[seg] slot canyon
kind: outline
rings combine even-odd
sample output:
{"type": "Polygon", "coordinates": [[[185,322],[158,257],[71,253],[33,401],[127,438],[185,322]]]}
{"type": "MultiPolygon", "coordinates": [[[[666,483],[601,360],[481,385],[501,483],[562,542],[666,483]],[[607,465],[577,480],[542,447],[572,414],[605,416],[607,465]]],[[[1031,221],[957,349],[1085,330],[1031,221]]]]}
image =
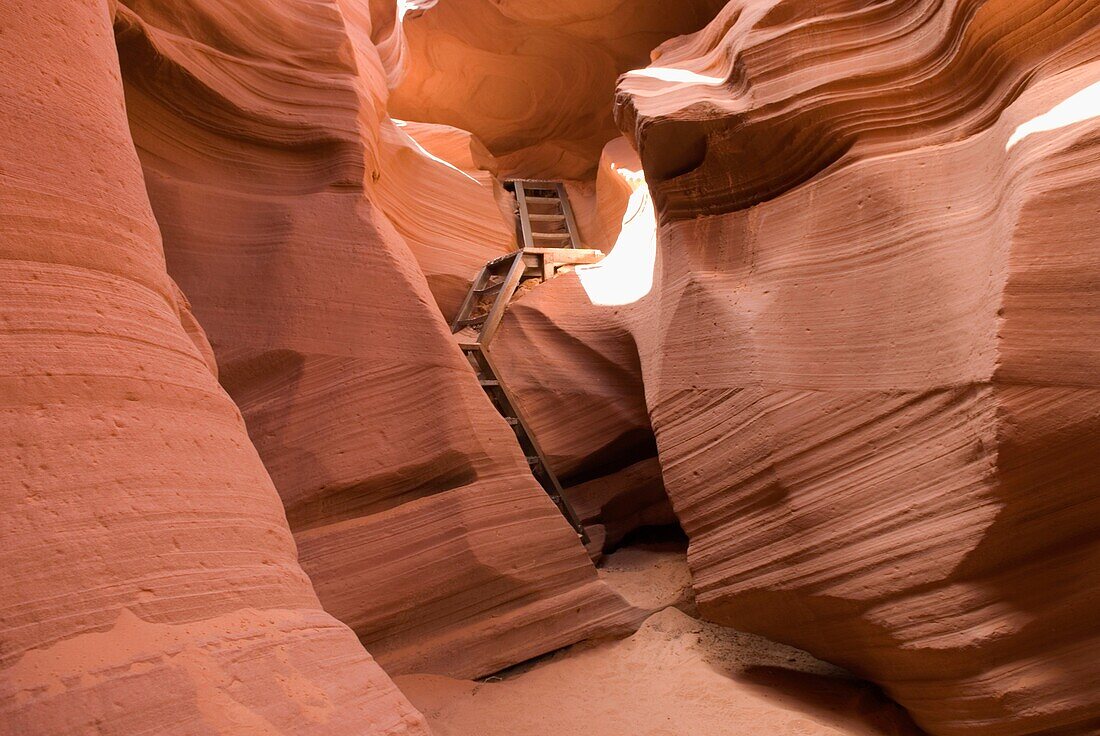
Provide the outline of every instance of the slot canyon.
{"type": "Polygon", "coordinates": [[[0,736],[1069,736],[1100,734],[1100,0],[4,0],[0,16],[0,570],[0,736]]]}

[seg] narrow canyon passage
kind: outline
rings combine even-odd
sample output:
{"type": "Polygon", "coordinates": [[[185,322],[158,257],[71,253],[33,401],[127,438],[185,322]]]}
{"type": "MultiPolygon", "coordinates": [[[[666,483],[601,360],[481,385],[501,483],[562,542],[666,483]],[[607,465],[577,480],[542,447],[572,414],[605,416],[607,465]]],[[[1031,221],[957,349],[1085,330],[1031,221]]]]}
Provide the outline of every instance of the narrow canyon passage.
{"type": "Polygon", "coordinates": [[[1100,151],[1100,3],[1089,0],[188,0],[10,0],[0,13],[0,467],[0,736],[117,735],[641,736],[812,735],[1074,736],[1100,733],[1100,151]]]}

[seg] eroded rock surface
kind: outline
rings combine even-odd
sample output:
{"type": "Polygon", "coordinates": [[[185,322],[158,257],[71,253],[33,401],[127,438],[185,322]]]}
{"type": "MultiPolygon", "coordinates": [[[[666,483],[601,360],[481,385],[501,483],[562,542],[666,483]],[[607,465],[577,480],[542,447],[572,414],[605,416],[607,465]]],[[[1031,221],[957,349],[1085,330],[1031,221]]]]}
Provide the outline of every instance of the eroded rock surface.
{"type": "MultiPolygon", "coordinates": [[[[423,722],[334,614],[392,670],[476,677],[584,638],[619,631],[640,613],[603,585],[455,348],[445,322],[479,264],[510,247],[512,222],[500,188],[482,172],[567,177],[597,176],[568,184],[586,240],[611,256],[530,292],[511,307],[493,350],[558,473],[604,545],[674,514],[690,538],[689,560],[702,616],[798,646],[879,683],[931,733],[1059,736],[1100,730],[1098,604],[1100,432],[1100,251],[1095,232],[1100,164],[1100,6],[1091,0],[961,0],[864,3],[780,0],[596,2],[416,1],[406,45],[398,9],[384,0],[125,0],[110,4],[13,2],[2,11],[5,136],[0,142],[2,437],[6,597],[0,604],[0,717],[19,733],[130,733],[154,720],[164,733],[425,733],[423,722]],[[667,43],[618,85],[617,122],[642,155],[635,163],[609,117],[614,77],[643,63],[651,45],[719,14],[703,31],[667,43]],[[403,80],[395,105],[402,116],[469,127],[391,121],[389,88],[403,80]]],[[[417,700],[448,716],[447,728],[487,732],[461,703],[472,684],[427,680],[448,697],[417,700]]],[[[780,732],[862,727],[751,706],[748,710],[780,732]]],[[[697,635],[700,626],[676,618],[671,635],[608,646],[634,655],[697,635]]],[[[524,710],[524,728],[582,713],[524,710]]],[[[652,703],[691,695],[653,680],[652,703]]],[[[486,690],[489,700],[531,695],[519,686],[486,690]]],[[[704,681],[713,698],[729,697],[728,682],[704,681]]],[[[728,713],[684,715],[722,727],[728,713]]]]}
{"type": "Polygon", "coordinates": [[[720,0],[631,0],[563,0],[551,3],[533,3],[526,0],[440,0],[421,12],[411,13],[405,22],[408,44],[404,78],[395,91],[392,106],[395,116],[453,125],[472,132],[487,146],[483,165],[503,175],[518,174],[532,178],[582,179],[593,175],[603,146],[619,134],[612,119],[610,104],[618,75],[647,63],[650,51],[665,39],[701,28],[725,4],[720,0]]]}
{"type": "Polygon", "coordinates": [[[6,121],[0,143],[0,354],[0,570],[0,732],[14,736],[156,732],[160,734],[427,734],[427,726],[344,626],[324,611],[296,559],[295,545],[275,489],[245,431],[241,416],[210,370],[204,338],[168,274],[126,119],[108,5],[64,0],[44,4],[14,0],[2,8],[0,108],[6,121]]]}
{"type": "Polygon", "coordinates": [[[635,305],[634,338],[668,492],[691,543],[690,556],[701,613],[713,620],[794,644],[879,682],[932,733],[950,734],[1086,733],[1100,725],[1096,579],[1100,549],[1095,483],[1100,455],[1100,253],[1095,228],[1100,160],[1098,103],[1100,6],[1089,2],[979,2],[846,3],[732,2],[708,29],[662,46],[648,70],[627,75],[620,87],[620,120],[640,150],[661,224],[653,292],[635,305]]]}
{"type": "MultiPolygon", "coordinates": [[[[510,236],[489,187],[423,150],[385,115],[386,70],[366,8],[355,2],[228,2],[221,4],[134,1],[119,11],[119,44],[129,115],[155,214],[163,230],[169,270],[187,294],[217,356],[222,382],[242,410],[250,434],[282,497],[306,569],[326,610],[353,628],[370,651],[392,672],[425,671],[475,677],[592,635],[619,630],[639,616],[601,583],[572,530],[531,475],[511,431],[491,405],[448,332],[433,297],[453,295],[458,271],[430,265],[457,262],[466,278],[510,236]],[[478,246],[465,253],[457,232],[478,246]],[[478,223],[480,231],[462,225],[462,218],[478,223]]],[[[454,142],[457,132],[434,130],[436,134],[454,142]]]]}

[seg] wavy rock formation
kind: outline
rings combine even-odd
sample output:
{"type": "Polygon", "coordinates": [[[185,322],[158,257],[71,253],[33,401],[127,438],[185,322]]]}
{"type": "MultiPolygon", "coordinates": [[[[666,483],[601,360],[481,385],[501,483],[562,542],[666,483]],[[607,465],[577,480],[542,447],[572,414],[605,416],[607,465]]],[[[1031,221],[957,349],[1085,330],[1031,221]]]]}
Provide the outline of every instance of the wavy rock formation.
{"type": "Polygon", "coordinates": [[[384,112],[386,72],[372,42],[371,19],[359,3],[286,0],[278,3],[135,0],[120,11],[118,35],[130,120],[155,214],[163,230],[169,270],[188,295],[216,353],[223,383],[244,414],[250,434],[281,495],[306,569],[326,610],[353,628],[373,655],[391,672],[421,671],[476,677],[584,638],[617,630],[640,616],[601,583],[571,529],[533,478],[511,431],[492,407],[448,332],[418,265],[437,257],[427,247],[464,247],[426,230],[447,207],[471,222],[497,238],[464,255],[479,263],[501,246],[503,221],[488,189],[455,167],[434,159],[401,134],[384,112]]]}
{"type": "Polygon", "coordinates": [[[551,3],[533,3],[528,0],[442,0],[419,12],[409,14],[405,24],[408,47],[403,78],[392,99],[391,109],[397,117],[450,124],[472,132],[492,154],[481,162],[501,175],[573,179],[585,179],[594,173],[603,145],[620,135],[612,119],[610,104],[618,75],[647,63],[650,51],[667,38],[699,29],[724,6],[723,0],[631,0],[563,0],[551,3]]]}
{"type": "Polygon", "coordinates": [[[1100,730],[1098,603],[1100,531],[1095,479],[1100,468],[1100,253],[1094,230],[1100,191],[1100,6],[1087,0],[830,3],[737,0],[703,32],[670,42],[655,53],[653,67],[625,76],[619,91],[619,119],[640,150],[662,225],[652,293],[634,306],[632,327],[667,489],[691,544],[690,555],[701,613],[716,621],[799,646],[881,683],[930,732],[940,734],[1071,734],[1100,730]]]}
{"type": "MultiPolygon", "coordinates": [[[[532,475],[511,431],[487,400],[445,325],[475,269],[512,245],[511,206],[492,173],[567,178],[585,241],[610,255],[527,293],[510,307],[492,351],[600,552],[641,526],[678,521],[686,532],[699,612],[709,620],[786,642],[877,682],[930,733],[978,736],[1100,734],[1100,496],[1100,241],[1100,7],[1095,0],[562,0],[110,0],[9,1],[0,31],[4,136],[0,141],[0,442],[4,597],[0,601],[0,730],[21,734],[99,733],[426,734],[429,727],[359,643],[392,672],[476,677],[581,640],[636,626],[646,607],[610,589],[532,475]]],[[[653,641],[699,660],[695,624],[675,616],[614,648],[634,667],[653,641]]],[[[480,734],[460,683],[449,702],[422,700],[480,734]]],[[[807,729],[795,705],[769,713],[774,729],[807,729]]],[[[570,713],[521,711],[534,730],[570,713]]],[[[719,699],[729,685],[689,667],[719,699]]]]}
{"type": "Polygon", "coordinates": [[[380,144],[377,180],[372,177],[367,186],[368,196],[385,214],[411,250],[444,317],[451,321],[466,294],[471,278],[488,261],[515,248],[515,235],[510,209],[505,213],[498,204],[492,177],[474,166],[471,134],[448,126],[393,121],[385,118],[379,121],[380,144]]]}
{"type": "Polygon", "coordinates": [[[5,132],[0,143],[0,356],[0,529],[3,587],[0,608],[0,731],[13,736],[158,733],[163,734],[428,734],[427,726],[344,626],[325,613],[300,566],[279,499],[236,410],[210,370],[208,346],[166,268],[128,127],[107,4],[60,0],[49,3],[6,2],[0,44],[4,83],[0,90],[5,132]]]}
{"type": "Polygon", "coordinates": [[[600,476],[587,482],[571,485],[564,489],[564,494],[583,524],[590,539],[589,546],[594,556],[615,549],[631,532],[648,527],[674,527],[678,522],[665,490],[658,459],[654,456],[637,462],[621,470],[600,476]]]}

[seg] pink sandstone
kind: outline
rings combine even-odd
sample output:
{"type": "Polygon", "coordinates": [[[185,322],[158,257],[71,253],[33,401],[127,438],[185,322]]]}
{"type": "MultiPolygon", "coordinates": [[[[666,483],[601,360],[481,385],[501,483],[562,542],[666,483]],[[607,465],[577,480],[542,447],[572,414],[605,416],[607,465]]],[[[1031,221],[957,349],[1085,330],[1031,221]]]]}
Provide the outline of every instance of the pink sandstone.
{"type": "Polygon", "coordinates": [[[147,0],[121,5],[117,25],[130,122],[154,213],[163,231],[169,271],[187,294],[216,354],[222,383],[240,408],[252,439],[282,498],[305,567],[326,610],[351,628],[390,673],[421,671],[476,677],[587,637],[622,631],[641,616],[600,581],[578,539],[532,476],[511,431],[488,400],[455,344],[420,265],[431,264],[433,212],[452,212],[455,232],[462,232],[462,216],[484,224],[464,241],[452,240],[471,266],[504,249],[482,241],[480,233],[506,230],[490,190],[406,139],[385,113],[386,79],[384,63],[372,44],[371,16],[354,2],[228,3],[214,19],[218,33],[203,30],[207,5],[147,0]],[[395,221],[388,214],[402,208],[418,216],[395,221]],[[229,8],[248,14],[249,24],[235,23],[229,8]],[[348,38],[356,39],[354,59],[344,54],[348,38]],[[276,39],[256,32],[258,28],[279,30],[276,39]]]}
{"type": "Polygon", "coordinates": [[[428,726],[343,625],[323,610],[296,558],[295,545],[274,487],[245,431],[240,414],[212,375],[202,334],[168,274],[126,119],[110,15],[105,4],[58,0],[47,5],[13,0],[4,6],[1,103],[7,124],[0,140],[0,363],[0,500],[0,566],[5,571],[0,608],[0,728],[5,734],[259,733],[270,734],[424,734],[428,726]]]}
{"type": "Polygon", "coordinates": [[[798,646],[878,682],[931,733],[993,735],[1087,733],[1100,727],[1096,578],[1100,553],[1095,477],[1100,469],[1100,260],[1095,233],[1100,131],[1094,88],[1100,76],[1100,5],[1072,0],[834,4],[734,1],[706,30],[662,46],[649,70],[623,78],[618,117],[639,148],[662,225],[653,293],[638,306],[633,330],[667,489],[691,543],[690,557],[701,612],[710,619],[798,646]]]}

